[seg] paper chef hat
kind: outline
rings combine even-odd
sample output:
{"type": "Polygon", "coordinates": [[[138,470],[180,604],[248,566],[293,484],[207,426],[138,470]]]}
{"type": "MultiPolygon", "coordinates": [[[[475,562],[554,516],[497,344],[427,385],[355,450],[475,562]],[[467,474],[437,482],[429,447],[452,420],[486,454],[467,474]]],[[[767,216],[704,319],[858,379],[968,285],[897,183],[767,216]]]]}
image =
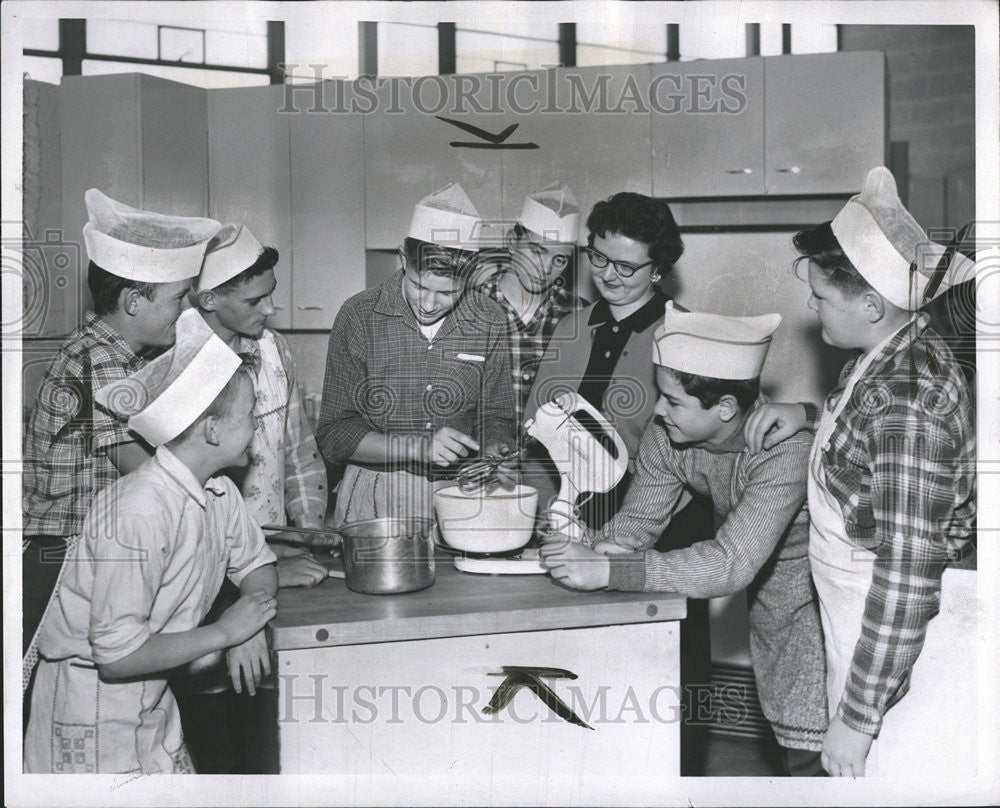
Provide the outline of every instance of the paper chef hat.
{"type": "Polygon", "coordinates": [[[213,289],[244,271],[254,264],[263,252],[264,248],[247,227],[235,224],[226,224],[211,240],[208,245],[198,283],[198,290],[213,289]]]}
{"type": "MultiPolygon", "coordinates": [[[[885,166],[871,169],[865,179],[860,194],[852,197],[832,221],[831,228],[846,256],[869,284],[887,300],[902,309],[915,309],[921,307],[927,285],[946,250],[944,246],[933,242],[901,203],[893,175],[885,166]]],[[[956,251],[952,256],[936,296],[951,286],[973,277],[974,263],[956,251]]]]}
{"type": "Polygon", "coordinates": [[[129,428],[139,434],[152,446],[159,446],[178,436],[204,412],[233,376],[242,361],[211,329],[196,309],[186,309],[176,323],[176,343],[166,352],[126,379],[108,384],[97,392],[95,398],[104,408],[122,417],[128,417],[129,428]]]}
{"type": "Polygon", "coordinates": [[[683,312],[676,309],[671,300],[666,303],[664,320],[654,333],[652,350],[654,363],[674,370],[713,378],[735,380],[753,379],[760,375],[773,335],[781,321],[780,313],[746,317],[736,317],[705,313],[683,312]]]}
{"type": "Polygon", "coordinates": [[[164,283],[183,280],[196,276],[200,270],[208,240],[218,232],[221,223],[209,218],[173,216],[137,209],[111,199],[97,189],[86,190],[85,199],[89,220],[83,229],[88,258],[107,272],[135,282],[164,283]]]}
{"type": "Polygon", "coordinates": [[[480,220],[479,214],[463,188],[457,183],[453,182],[421,200],[414,209],[408,234],[409,237],[446,247],[467,250],[475,250],[479,248],[476,241],[480,220]]]}
{"type": "Polygon", "coordinates": [[[526,197],[519,221],[527,229],[550,241],[576,244],[578,237],[581,214],[578,203],[570,190],[555,183],[526,197]]]}

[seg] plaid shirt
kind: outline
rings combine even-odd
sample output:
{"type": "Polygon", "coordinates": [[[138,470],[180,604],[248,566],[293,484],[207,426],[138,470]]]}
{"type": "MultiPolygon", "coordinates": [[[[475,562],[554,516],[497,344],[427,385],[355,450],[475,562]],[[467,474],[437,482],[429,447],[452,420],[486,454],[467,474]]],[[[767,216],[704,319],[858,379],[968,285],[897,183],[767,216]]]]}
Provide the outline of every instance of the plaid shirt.
{"type": "Polygon", "coordinates": [[[508,329],[502,310],[485,296],[472,290],[465,293],[455,308],[445,317],[431,342],[425,338],[401,291],[402,272],[398,272],[379,286],[354,296],[341,307],[331,331],[317,437],[322,452],[329,462],[346,462],[367,433],[431,435],[443,426],[453,427],[484,444],[494,441],[514,443],[514,404],[507,347],[508,329]]]}
{"type": "MultiPolygon", "coordinates": [[[[908,691],[910,673],[923,645],[927,624],[939,609],[942,570],[969,550],[974,542],[976,459],[974,416],[964,375],[950,350],[922,313],[881,350],[857,385],[827,444],[822,447],[822,462],[829,489],[841,506],[849,539],[876,554],[871,588],[866,602],[861,632],[839,712],[848,725],[867,734],[877,734],[884,713],[908,691]]],[[[827,397],[826,408],[833,407],[857,360],[853,359],[842,370],[839,387],[827,397]]]]}
{"type": "Polygon", "coordinates": [[[85,516],[97,492],[121,476],[107,454],[108,447],[135,440],[127,428],[127,421],[94,406],[94,394],[106,384],[126,378],[146,364],[114,329],[92,312],[87,312],[84,324],[69,337],[47,368],[25,431],[23,493],[24,535],[49,535],[67,537],[79,534],[85,516]]]}
{"type": "Polygon", "coordinates": [[[506,314],[510,330],[510,361],[516,409],[517,424],[521,424],[530,391],[546,348],[557,324],[564,316],[585,305],[584,301],[566,290],[559,279],[551,287],[527,324],[519,316],[518,309],[507,300],[499,286],[503,272],[494,274],[481,290],[501,305],[506,314]]]}

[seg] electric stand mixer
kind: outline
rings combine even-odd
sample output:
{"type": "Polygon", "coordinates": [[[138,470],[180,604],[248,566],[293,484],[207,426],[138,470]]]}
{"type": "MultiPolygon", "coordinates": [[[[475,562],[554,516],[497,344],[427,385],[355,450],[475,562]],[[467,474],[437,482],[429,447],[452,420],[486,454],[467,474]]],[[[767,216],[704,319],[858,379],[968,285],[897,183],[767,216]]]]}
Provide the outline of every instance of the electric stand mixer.
{"type": "MultiPolygon", "coordinates": [[[[566,392],[539,407],[534,416],[525,422],[525,433],[545,447],[559,474],[561,486],[556,497],[548,504],[546,515],[550,532],[563,534],[576,541],[582,540],[584,527],[578,516],[577,500],[584,494],[607,493],[622,479],[627,468],[628,452],[623,440],[614,428],[596,408],[575,392],[566,392]]],[[[528,574],[546,572],[537,559],[537,553],[529,550],[517,558],[456,558],[455,566],[462,571],[492,574],[528,574]]],[[[458,478],[459,486],[467,492],[478,486],[487,488],[498,463],[513,457],[482,460],[458,478]]]]}

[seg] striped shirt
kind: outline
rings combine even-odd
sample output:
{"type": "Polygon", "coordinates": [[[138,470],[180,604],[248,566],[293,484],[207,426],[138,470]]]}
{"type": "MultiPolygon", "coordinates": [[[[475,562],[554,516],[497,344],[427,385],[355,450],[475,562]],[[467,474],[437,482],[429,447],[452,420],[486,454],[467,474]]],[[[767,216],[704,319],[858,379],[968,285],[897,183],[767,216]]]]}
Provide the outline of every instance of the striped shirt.
{"type": "MultiPolygon", "coordinates": [[[[928,622],[938,612],[942,571],[974,549],[976,462],[974,415],[965,376],[944,340],[928,326],[928,316],[920,314],[876,355],[855,389],[821,455],[828,488],[841,506],[848,538],[876,554],[871,587],[866,602],[861,632],[839,712],[848,725],[867,734],[877,734],[884,713],[908,692],[910,672],[922,648],[928,622]]],[[[833,408],[857,360],[852,358],[843,369],[838,387],[827,397],[826,408],[833,408]]]]}
{"type": "Polygon", "coordinates": [[[514,399],[510,380],[507,320],[497,304],[478,292],[468,290],[442,322],[432,340],[425,338],[401,291],[402,272],[398,272],[379,286],[351,297],[341,308],[331,331],[317,437],[323,455],[330,463],[347,461],[367,433],[432,435],[446,425],[478,440],[482,446],[494,441],[514,444],[514,399]]]}
{"type": "MultiPolygon", "coordinates": [[[[651,549],[667,525],[685,486],[711,498],[719,525],[714,536],[706,536],[689,547],[664,553],[649,549],[632,554],[612,555],[609,588],[631,591],[670,591],[701,599],[736,593],[750,584],[777,550],[779,557],[802,558],[807,554],[808,518],[805,506],[810,439],[804,432],[754,456],[748,453],[740,427],[721,446],[700,445],[676,448],[656,418],[644,431],[637,456],[635,474],[619,512],[591,537],[591,545],[599,541],[615,542],[616,537],[640,538],[651,549]]],[[[766,400],[760,397],[755,408],[766,400]]]]}
{"type": "Polygon", "coordinates": [[[24,535],[48,535],[66,537],[78,534],[95,494],[121,475],[106,453],[111,446],[136,440],[128,430],[127,421],[95,406],[94,395],[103,386],[126,378],[147,364],[108,323],[92,312],[87,312],[84,323],[63,344],[47,368],[25,431],[23,490],[24,535]]]}
{"type": "Polygon", "coordinates": [[[482,287],[482,291],[501,306],[506,314],[510,331],[510,355],[511,375],[515,399],[517,423],[522,423],[529,394],[547,345],[558,322],[569,313],[583,306],[585,302],[565,289],[561,276],[548,290],[544,298],[528,322],[523,321],[518,310],[506,297],[500,287],[500,279],[504,273],[497,273],[482,287]]]}

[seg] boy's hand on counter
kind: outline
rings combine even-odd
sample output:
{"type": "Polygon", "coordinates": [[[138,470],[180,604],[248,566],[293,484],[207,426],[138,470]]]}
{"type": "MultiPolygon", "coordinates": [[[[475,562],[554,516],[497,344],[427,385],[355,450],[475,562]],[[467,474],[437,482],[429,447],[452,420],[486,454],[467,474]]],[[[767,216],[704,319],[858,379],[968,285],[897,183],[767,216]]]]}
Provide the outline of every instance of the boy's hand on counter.
{"type": "Polygon", "coordinates": [[[279,558],[277,563],[278,587],[311,587],[317,585],[328,577],[328,569],[307,552],[303,552],[295,555],[279,558]]]}
{"type": "Polygon", "coordinates": [[[744,426],[744,439],[752,454],[771,448],[807,426],[808,422],[806,408],[801,404],[764,403],[748,417],[744,426]]]}
{"type": "Polygon", "coordinates": [[[555,542],[550,540],[543,544],[539,551],[542,565],[547,568],[554,579],[571,588],[583,590],[594,590],[607,587],[610,573],[610,562],[607,556],[578,542],[570,541],[555,542]]]}
{"type": "Polygon", "coordinates": [[[872,736],[854,729],[847,725],[838,714],[831,721],[824,738],[821,761],[824,768],[830,776],[863,777],[865,773],[865,764],[873,740],[872,736]]]}
{"type": "Polygon", "coordinates": [[[276,598],[264,592],[251,592],[243,595],[231,606],[222,613],[216,624],[225,639],[224,647],[231,647],[241,644],[262,630],[267,623],[276,615],[276,598]]]}
{"type": "Polygon", "coordinates": [[[270,665],[268,648],[265,634],[262,629],[241,644],[230,648],[227,652],[227,658],[229,673],[234,689],[238,694],[242,692],[241,680],[245,682],[248,694],[254,696],[258,685],[263,677],[270,674],[270,665]]]}

